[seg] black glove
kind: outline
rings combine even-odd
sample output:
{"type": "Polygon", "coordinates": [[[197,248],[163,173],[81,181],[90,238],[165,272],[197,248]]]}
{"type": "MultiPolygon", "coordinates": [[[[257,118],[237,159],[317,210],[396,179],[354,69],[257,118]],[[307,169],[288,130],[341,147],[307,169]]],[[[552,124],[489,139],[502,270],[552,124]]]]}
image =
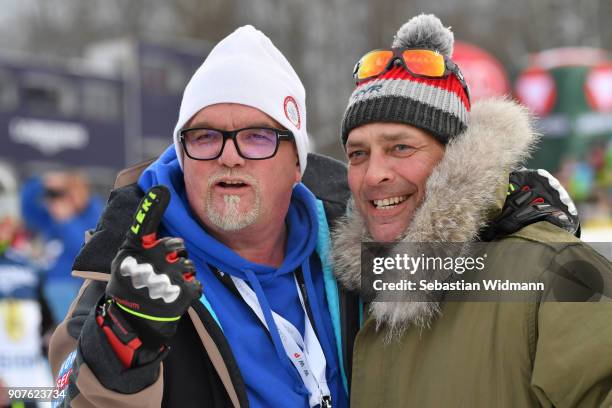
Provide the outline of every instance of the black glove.
{"type": "Polygon", "coordinates": [[[195,268],[192,261],[187,258],[187,253],[182,239],[169,237],[157,239],[157,229],[170,199],[170,193],[165,186],[155,186],[149,190],[141,201],[135,214],[133,223],[111,266],[111,278],[106,290],[106,300],[97,310],[96,317],[98,324],[104,331],[113,349],[125,367],[140,365],[152,360],[164,349],[176,332],[180,318],[186,311],[192,302],[200,298],[202,291],[201,285],[195,277],[195,268]]]}
{"type": "Polygon", "coordinates": [[[576,207],[566,191],[561,185],[558,180],[545,170],[520,169],[510,174],[507,196],[501,214],[487,228],[481,235],[483,240],[489,241],[499,237],[513,233],[526,226],[539,221],[546,221],[566,230],[573,235],[580,236],[580,224],[576,207]]]}

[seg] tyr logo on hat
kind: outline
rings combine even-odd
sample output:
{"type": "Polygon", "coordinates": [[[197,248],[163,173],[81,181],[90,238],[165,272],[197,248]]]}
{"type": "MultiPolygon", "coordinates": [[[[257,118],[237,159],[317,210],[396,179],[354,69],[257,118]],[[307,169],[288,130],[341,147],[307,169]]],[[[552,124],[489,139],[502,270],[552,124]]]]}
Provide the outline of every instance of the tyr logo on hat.
{"type": "Polygon", "coordinates": [[[287,118],[298,130],[301,126],[301,121],[299,109],[297,104],[295,100],[292,96],[287,96],[284,101],[284,111],[287,118]]]}
{"type": "Polygon", "coordinates": [[[362,95],[366,95],[369,93],[376,92],[380,92],[383,87],[382,85],[378,84],[370,86],[368,88],[359,90],[360,91],[355,91],[351,96],[351,100],[357,98],[362,95]]]}

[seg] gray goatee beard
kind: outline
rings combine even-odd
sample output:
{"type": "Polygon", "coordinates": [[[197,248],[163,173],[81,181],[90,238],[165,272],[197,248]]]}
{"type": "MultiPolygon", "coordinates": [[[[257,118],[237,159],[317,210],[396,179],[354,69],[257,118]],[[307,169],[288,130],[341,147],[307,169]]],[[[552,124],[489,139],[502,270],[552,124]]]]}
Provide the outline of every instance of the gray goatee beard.
{"type": "Polygon", "coordinates": [[[232,176],[231,170],[215,174],[209,179],[208,186],[208,192],[205,203],[205,211],[210,222],[217,227],[225,231],[237,231],[252,225],[259,217],[260,213],[261,197],[260,187],[258,181],[250,175],[244,174],[233,174],[234,177],[239,177],[248,183],[254,189],[255,195],[255,201],[250,209],[245,212],[239,210],[239,205],[242,197],[235,195],[224,195],[224,208],[220,212],[216,209],[213,203],[213,188],[215,184],[223,178],[232,176]]]}

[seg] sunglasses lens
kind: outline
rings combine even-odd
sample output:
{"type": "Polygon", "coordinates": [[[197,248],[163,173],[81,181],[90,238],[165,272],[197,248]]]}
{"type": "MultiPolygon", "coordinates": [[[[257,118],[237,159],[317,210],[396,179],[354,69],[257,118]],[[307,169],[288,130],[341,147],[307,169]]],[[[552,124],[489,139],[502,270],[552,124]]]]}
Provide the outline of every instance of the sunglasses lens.
{"type": "Polygon", "coordinates": [[[442,77],[445,73],[445,64],[444,57],[440,54],[430,50],[405,50],[402,54],[405,63],[408,69],[414,74],[432,77],[442,77]]]}
{"type": "Polygon", "coordinates": [[[359,80],[375,76],[383,72],[393,55],[393,51],[387,50],[371,51],[362,57],[359,63],[359,68],[355,78],[359,80]]]}

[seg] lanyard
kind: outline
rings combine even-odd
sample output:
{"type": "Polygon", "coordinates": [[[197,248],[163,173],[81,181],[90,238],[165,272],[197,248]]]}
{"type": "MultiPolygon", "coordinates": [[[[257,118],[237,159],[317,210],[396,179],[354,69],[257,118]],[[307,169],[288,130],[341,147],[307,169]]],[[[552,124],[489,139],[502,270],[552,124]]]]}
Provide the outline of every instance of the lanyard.
{"type": "MultiPolygon", "coordinates": [[[[325,374],[326,368],[326,360],[321,346],[308,316],[302,294],[298,286],[297,280],[294,275],[296,287],[305,316],[305,334],[304,339],[297,328],[283,317],[272,311],[272,316],[277,327],[282,344],[288,357],[297,370],[303,382],[309,393],[309,404],[311,408],[318,406],[322,408],[331,408],[331,394],[328,387],[325,374]]],[[[260,305],[253,290],[241,279],[231,276],[232,281],[242,298],[253,311],[265,327],[269,330],[260,305]]]]}

